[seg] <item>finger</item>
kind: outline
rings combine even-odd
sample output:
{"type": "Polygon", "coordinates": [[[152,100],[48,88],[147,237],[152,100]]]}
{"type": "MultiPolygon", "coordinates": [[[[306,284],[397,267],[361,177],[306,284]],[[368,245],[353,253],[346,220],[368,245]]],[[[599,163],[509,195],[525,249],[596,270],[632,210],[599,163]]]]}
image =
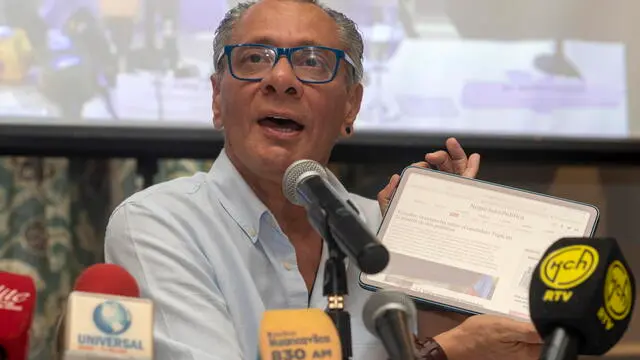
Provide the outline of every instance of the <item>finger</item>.
{"type": "Polygon", "coordinates": [[[438,170],[447,172],[452,173],[454,172],[452,161],[449,155],[446,151],[441,150],[436,152],[427,154],[424,159],[430,164],[436,167],[438,170]]]}
{"type": "Polygon", "coordinates": [[[476,177],[480,167],[480,155],[476,153],[473,153],[469,158],[467,163],[467,167],[462,174],[462,176],[469,178],[474,178],[476,177]]]}
{"type": "Polygon", "coordinates": [[[398,185],[400,178],[399,174],[394,174],[390,179],[389,183],[379,192],[377,198],[380,208],[381,212],[384,214],[388,206],[393,193],[398,185]]]}
{"type": "Polygon", "coordinates": [[[463,148],[455,138],[449,138],[446,142],[446,147],[451,159],[455,173],[461,175],[466,171],[468,160],[467,156],[463,148]]]}
{"type": "Polygon", "coordinates": [[[429,168],[431,167],[429,163],[425,161],[420,161],[422,162],[416,162],[411,164],[411,166],[418,167],[429,168]]]}
{"type": "Polygon", "coordinates": [[[387,186],[389,189],[389,193],[387,197],[388,200],[390,200],[393,195],[393,193],[396,189],[400,181],[400,175],[396,174],[394,174],[390,179],[389,183],[387,186]]]}
{"type": "Polygon", "coordinates": [[[464,150],[458,141],[454,138],[448,138],[445,144],[448,152],[453,160],[460,160],[465,159],[467,158],[466,154],[464,150]]]}

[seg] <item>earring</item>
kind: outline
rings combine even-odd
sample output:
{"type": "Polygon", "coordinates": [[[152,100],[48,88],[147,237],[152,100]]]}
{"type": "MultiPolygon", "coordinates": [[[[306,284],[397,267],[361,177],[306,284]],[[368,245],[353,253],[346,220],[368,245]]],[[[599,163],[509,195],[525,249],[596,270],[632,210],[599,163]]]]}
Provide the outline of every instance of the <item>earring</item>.
{"type": "Polygon", "coordinates": [[[346,134],[349,135],[352,133],[352,128],[351,126],[347,126],[345,129],[346,134]]]}

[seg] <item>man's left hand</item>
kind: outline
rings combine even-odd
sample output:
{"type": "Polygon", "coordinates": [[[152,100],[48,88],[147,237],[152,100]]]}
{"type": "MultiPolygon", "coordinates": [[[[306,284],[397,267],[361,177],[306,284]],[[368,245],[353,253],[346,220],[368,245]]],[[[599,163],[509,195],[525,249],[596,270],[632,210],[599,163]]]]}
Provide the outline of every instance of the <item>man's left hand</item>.
{"type": "MultiPolygon", "coordinates": [[[[410,165],[428,168],[434,168],[440,171],[451,173],[470,178],[475,178],[479,170],[480,164],[480,155],[475,153],[467,157],[463,148],[455,138],[449,138],[446,142],[446,150],[441,150],[426,154],[424,160],[410,165]]],[[[400,178],[399,174],[394,174],[385,188],[379,192],[377,197],[381,211],[384,213],[390,201],[391,197],[399,182],[400,178]]]]}

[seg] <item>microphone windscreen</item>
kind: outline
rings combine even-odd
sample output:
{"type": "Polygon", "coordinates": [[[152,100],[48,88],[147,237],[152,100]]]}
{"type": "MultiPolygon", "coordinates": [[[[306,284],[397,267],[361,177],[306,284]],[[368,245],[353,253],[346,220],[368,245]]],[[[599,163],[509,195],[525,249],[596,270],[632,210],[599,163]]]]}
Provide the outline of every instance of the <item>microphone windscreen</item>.
{"type": "Polygon", "coordinates": [[[616,240],[612,238],[562,238],[549,247],[537,265],[530,284],[529,301],[531,319],[541,337],[547,338],[559,327],[580,338],[578,352],[582,355],[600,355],[605,353],[621,339],[629,326],[634,306],[634,298],[636,293],[635,279],[616,240]]]}
{"type": "Polygon", "coordinates": [[[7,359],[26,359],[29,340],[29,330],[31,326],[35,308],[36,292],[35,283],[31,277],[5,272],[0,272],[0,350],[7,359]]]}
{"type": "Polygon", "coordinates": [[[376,328],[376,320],[388,310],[397,309],[407,314],[407,319],[413,322],[410,325],[412,328],[416,326],[415,321],[417,317],[417,310],[413,301],[410,297],[403,293],[389,290],[382,290],[371,294],[363,309],[363,321],[368,331],[374,334],[377,333],[376,328]]]}
{"type": "Polygon", "coordinates": [[[306,359],[342,360],[341,342],[335,325],[329,316],[321,309],[305,309],[270,310],[265,313],[261,323],[259,338],[259,358],[263,360],[306,359]]]}
{"type": "Polygon", "coordinates": [[[147,299],[140,299],[140,292],[135,278],[120,266],[112,264],[97,264],[86,269],[78,278],[71,293],[68,298],[66,311],[59,339],[66,360],[77,360],[89,358],[98,360],[129,358],[127,359],[148,360],[153,359],[153,303],[147,299]]]}
{"type": "Polygon", "coordinates": [[[29,329],[33,315],[35,305],[36,295],[35,284],[31,277],[5,272],[0,272],[0,339],[10,339],[18,336],[29,329]]]}
{"type": "Polygon", "coordinates": [[[119,265],[111,264],[97,264],[87,268],[76,280],[73,290],[85,292],[120,296],[136,298],[140,297],[140,291],[136,280],[128,271],[119,265]]]}
{"type": "Polygon", "coordinates": [[[306,174],[315,174],[320,176],[325,179],[327,178],[327,173],[324,167],[318,162],[311,160],[298,160],[291,164],[284,173],[282,185],[283,189],[283,193],[290,202],[297,205],[302,205],[302,202],[298,200],[297,193],[297,188],[300,181],[306,177],[306,174]]]}

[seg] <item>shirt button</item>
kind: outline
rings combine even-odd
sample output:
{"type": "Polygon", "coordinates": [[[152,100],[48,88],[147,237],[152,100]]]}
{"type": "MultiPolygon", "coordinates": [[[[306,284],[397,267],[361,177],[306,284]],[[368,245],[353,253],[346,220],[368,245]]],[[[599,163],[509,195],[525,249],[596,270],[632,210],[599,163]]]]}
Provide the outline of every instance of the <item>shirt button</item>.
{"type": "Polygon", "coordinates": [[[283,265],[286,270],[290,271],[296,267],[292,264],[288,262],[284,262],[283,265]]]}

